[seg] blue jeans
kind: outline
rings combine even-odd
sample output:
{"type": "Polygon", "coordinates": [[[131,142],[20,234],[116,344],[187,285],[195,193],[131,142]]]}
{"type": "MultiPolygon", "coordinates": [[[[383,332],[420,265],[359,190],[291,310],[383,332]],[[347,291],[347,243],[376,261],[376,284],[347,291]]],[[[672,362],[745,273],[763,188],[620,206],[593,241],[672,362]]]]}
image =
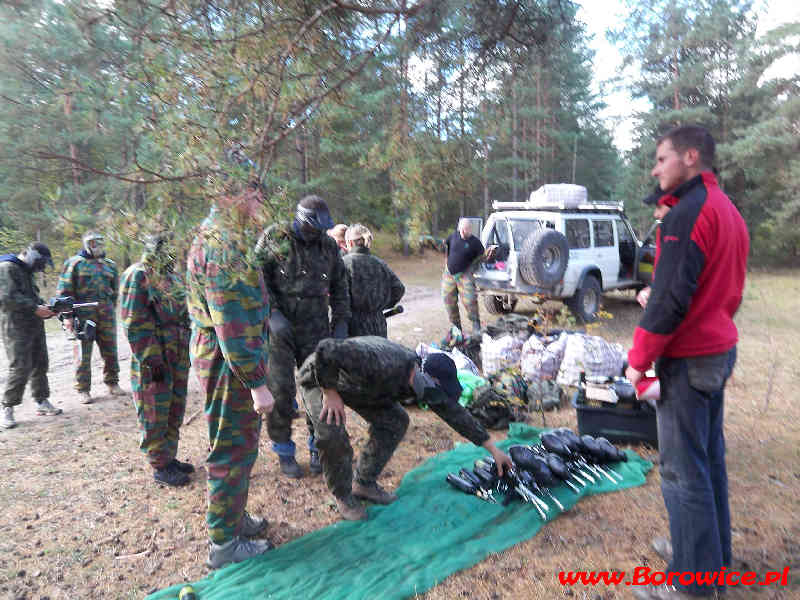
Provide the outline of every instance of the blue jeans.
{"type": "MultiPolygon", "coordinates": [[[[736,347],[730,351],[719,355],[683,358],[662,358],[655,364],[661,387],[661,396],[657,407],[662,493],[668,514],[673,557],[667,572],[713,572],[731,564],[731,534],[723,423],[724,387],[736,361],[736,347]]],[[[680,585],[676,577],[672,582],[680,591],[697,596],[708,596],[714,593],[714,585],[680,585]]]]}

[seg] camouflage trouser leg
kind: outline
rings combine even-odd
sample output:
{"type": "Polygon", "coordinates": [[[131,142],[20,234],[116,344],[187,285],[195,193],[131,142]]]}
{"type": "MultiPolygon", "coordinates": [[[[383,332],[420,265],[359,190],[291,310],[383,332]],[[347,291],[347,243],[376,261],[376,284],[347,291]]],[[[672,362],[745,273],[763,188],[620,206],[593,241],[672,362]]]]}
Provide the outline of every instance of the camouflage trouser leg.
{"type": "Polygon", "coordinates": [[[29,328],[23,328],[4,320],[1,324],[3,344],[6,350],[9,364],[9,371],[3,398],[3,406],[15,406],[21,404],[26,384],[30,379],[32,395],[37,402],[49,398],[49,389],[47,376],[48,366],[48,358],[45,334],[43,323],[36,323],[29,328]]]}
{"type": "Polygon", "coordinates": [[[409,424],[409,417],[405,410],[396,402],[387,407],[373,408],[365,408],[359,407],[353,409],[369,423],[369,437],[359,456],[356,471],[356,481],[362,484],[370,484],[375,482],[404,436],[409,424]]]}
{"type": "Polygon", "coordinates": [[[167,449],[174,459],[177,455],[177,451],[179,439],[179,430],[183,422],[187,399],[189,369],[188,340],[188,331],[183,331],[179,337],[167,344],[166,351],[172,382],[171,388],[172,400],[168,418],[168,424],[166,434],[167,449]]]}
{"type": "MultiPolygon", "coordinates": [[[[267,420],[267,428],[270,439],[277,444],[282,444],[281,449],[275,449],[279,454],[294,455],[294,444],[291,439],[292,416],[296,397],[295,366],[300,366],[310,354],[314,352],[319,341],[328,335],[327,320],[324,324],[323,338],[317,329],[304,330],[297,326],[293,327],[295,336],[274,336],[270,337],[268,386],[275,400],[275,405],[267,420]]],[[[314,429],[312,423],[307,420],[310,438],[314,438],[314,429]]]]}
{"type": "Polygon", "coordinates": [[[104,383],[108,385],[118,384],[119,378],[119,368],[117,350],[117,331],[115,309],[113,305],[110,304],[100,305],[98,312],[97,333],[96,340],[102,357],[104,362],[103,377],[104,383]]]}
{"type": "Polygon", "coordinates": [[[141,365],[134,357],[131,366],[131,379],[133,394],[141,435],[140,447],[147,455],[150,465],[155,469],[165,468],[176,456],[179,437],[179,429],[182,423],[186,404],[186,394],[188,382],[188,348],[184,343],[180,349],[178,342],[167,344],[166,354],[167,361],[165,379],[159,382],[151,381],[149,370],[141,365]]]}
{"type": "Polygon", "coordinates": [[[354,454],[346,428],[341,425],[328,424],[318,419],[322,408],[322,390],[318,387],[309,387],[301,386],[302,399],[308,419],[312,422],[315,431],[316,441],[325,480],[329,489],[335,497],[343,499],[348,497],[352,491],[352,460],[354,454]]]}
{"type": "Polygon", "coordinates": [[[378,336],[386,338],[388,333],[387,322],[381,311],[376,313],[368,313],[354,312],[349,325],[349,336],[352,337],[370,335],[378,336]]]}
{"type": "Polygon", "coordinates": [[[461,329],[461,322],[458,304],[458,286],[455,278],[449,272],[446,267],[442,275],[441,290],[441,294],[450,323],[461,329]]]}
{"type": "Polygon", "coordinates": [[[208,425],[210,452],[207,458],[207,477],[208,503],[207,520],[210,539],[217,544],[226,543],[239,533],[248,496],[251,470],[258,454],[258,441],[260,430],[260,418],[254,410],[250,391],[234,376],[225,362],[214,332],[195,331],[192,341],[192,363],[205,398],[205,411],[208,425]]]}
{"type": "MultiPolygon", "coordinates": [[[[115,313],[114,305],[109,304],[103,304],[86,317],[96,322],[95,340],[99,348],[102,357],[104,361],[103,380],[108,386],[119,382],[119,367],[117,355],[117,337],[115,313]]],[[[77,367],[75,389],[80,392],[91,390],[91,360],[93,349],[93,342],[80,341],[80,354],[77,367]]]]}

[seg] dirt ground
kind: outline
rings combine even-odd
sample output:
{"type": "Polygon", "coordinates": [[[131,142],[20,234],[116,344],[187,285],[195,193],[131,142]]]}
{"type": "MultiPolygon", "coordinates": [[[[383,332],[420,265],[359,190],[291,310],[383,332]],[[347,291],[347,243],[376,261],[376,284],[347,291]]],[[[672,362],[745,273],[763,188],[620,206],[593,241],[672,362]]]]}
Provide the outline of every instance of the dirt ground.
{"type": "MultiPolygon", "coordinates": [[[[35,417],[29,394],[17,410],[18,428],[0,431],[0,599],[140,598],[165,586],[206,577],[205,476],[203,462],[208,448],[201,396],[192,380],[178,457],[199,467],[190,486],[176,490],[157,486],[138,447],[137,423],[131,399],[104,396],[99,357],[94,356],[95,404],[81,406],[72,387],[72,346],[52,322],[49,327],[51,401],[65,411],[57,417],[35,417]]],[[[762,573],[790,567],[789,587],[729,588],[727,598],[800,598],[800,408],[797,401],[800,317],[800,272],[752,273],[738,322],[741,336],[737,369],[727,388],[726,432],[733,526],[734,568],[762,573]]],[[[585,499],[529,540],[450,577],[421,597],[431,600],[459,598],[491,599],[566,598],[605,600],[630,597],[630,589],[599,586],[561,587],[556,576],[562,570],[633,570],[636,566],[666,567],[650,548],[651,537],[666,533],[666,518],[660,491],[658,468],[653,469],[644,487],[585,499]]],[[[269,538],[278,545],[339,520],[321,477],[307,477],[298,481],[281,478],[264,430],[251,488],[249,509],[270,519],[269,538]]],[[[390,319],[389,337],[412,347],[421,341],[439,341],[446,331],[446,316],[437,291],[442,256],[429,253],[423,258],[388,257],[390,264],[406,283],[405,313],[390,319]]],[[[394,489],[406,472],[435,454],[450,448],[460,438],[431,413],[411,409],[411,425],[404,441],[381,477],[381,484],[394,489]]],[[[631,294],[613,294],[605,298],[605,309],[614,316],[592,332],[628,346],[640,312],[631,294]]],[[[546,415],[547,426],[576,426],[575,411],[567,406],[546,415]]],[[[122,387],[129,389],[130,352],[122,335],[119,342],[122,387]]],[[[349,411],[349,428],[356,447],[365,439],[364,421],[349,411]]],[[[305,426],[296,420],[294,435],[300,463],[306,467],[305,426]]],[[[0,386],[6,381],[5,352],[0,353],[0,386]]],[[[635,450],[656,462],[656,452],[640,447],[635,450]]],[[[541,426],[542,416],[533,414],[530,423],[541,426]]],[[[524,304],[521,311],[531,313],[535,306],[524,304]]]]}

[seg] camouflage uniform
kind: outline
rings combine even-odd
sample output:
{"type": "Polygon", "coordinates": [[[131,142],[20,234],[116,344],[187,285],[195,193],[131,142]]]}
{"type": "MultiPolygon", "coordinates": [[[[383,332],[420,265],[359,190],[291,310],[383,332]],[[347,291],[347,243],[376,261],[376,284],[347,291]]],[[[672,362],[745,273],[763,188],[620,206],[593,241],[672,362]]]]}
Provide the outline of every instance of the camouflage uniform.
{"type": "MultiPolygon", "coordinates": [[[[315,349],[319,341],[330,336],[332,328],[329,322],[328,312],[330,306],[332,325],[350,320],[350,301],[345,269],[336,241],[324,234],[307,244],[294,231],[291,224],[276,224],[266,230],[257,244],[257,254],[261,264],[272,307],[279,310],[289,322],[288,330],[283,332],[272,331],[270,341],[268,386],[275,400],[275,405],[267,420],[269,436],[273,442],[273,448],[279,455],[294,456],[295,448],[291,438],[291,425],[296,397],[295,370],[315,349]]],[[[313,447],[313,431],[309,445],[313,447]]]]}
{"type": "Polygon", "coordinates": [[[9,366],[9,374],[3,398],[3,406],[15,406],[21,404],[26,384],[30,378],[32,396],[38,403],[49,398],[49,389],[47,377],[48,365],[48,357],[43,319],[35,315],[36,308],[44,303],[34,282],[33,272],[19,259],[13,255],[5,255],[0,258],[0,337],[6,350],[9,366]]]}
{"type": "Polygon", "coordinates": [[[382,313],[385,309],[392,307],[403,297],[405,287],[396,275],[383,260],[371,255],[369,248],[356,246],[352,251],[343,257],[350,292],[352,317],[350,321],[349,335],[353,337],[357,336],[374,335],[387,337],[387,325],[382,313]]]}
{"type": "Polygon", "coordinates": [[[131,349],[131,385],[141,433],[140,448],[146,453],[151,466],[156,470],[166,468],[176,456],[180,427],[182,423],[186,404],[189,363],[189,321],[184,288],[178,277],[174,273],[160,274],[155,271],[149,257],[145,256],[142,262],[134,263],[123,274],[121,284],[121,318],[131,349]],[[159,382],[152,379],[153,370],[160,371],[164,376],[159,382]]]}
{"type": "MultiPolygon", "coordinates": [[[[73,296],[76,303],[99,301],[99,307],[76,309],[76,315],[82,323],[89,319],[96,323],[96,331],[95,338],[104,362],[104,383],[110,386],[119,383],[119,367],[117,355],[117,334],[115,308],[117,299],[118,281],[118,273],[115,263],[106,257],[94,258],[84,251],[80,253],[66,260],[57,287],[57,295],[73,296]]],[[[91,358],[93,347],[93,341],[81,340],[81,359],[77,366],[75,389],[81,392],[88,392],[91,387],[91,358]]]]}
{"type": "Polygon", "coordinates": [[[254,409],[250,390],[266,383],[267,370],[266,321],[269,309],[268,297],[260,271],[245,262],[246,250],[238,246],[224,230],[221,216],[213,208],[191,246],[187,267],[187,302],[192,324],[190,348],[191,362],[206,398],[205,409],[208,423],[210,450],[208,457],[208,505],[207,520],[211,542],[223,544],[238,536],[247,500],[252,467],[257,457],[260,419],[254,409]]]}
{"type": "MultiPolygon", "coordinates": [[[[367,486],[374,483],[403,437],[409,422],[408,415],[398,402],[414,395],[409,383],[409,377],[416,360],[415,352],[405,347],[378,336],[366,336],[340,340],[326,340],[320,343],[316,352],[307,359],[300,370],[299,381],[306,411],[315,428],[323,471],[329,489],[338,499],[345,499],[351,493],[353,451],[345,426],[325,423],[318,418],[322,409],[322,388],[334,388],[339,392],[345,404],[359,414],[370,424],[369,437],[359,457],[356,469],[356,482],[367,486]]],[[[428,406],[457,432],[478,446],[490,438],[485,431],[456,400],[428,406]]]]}

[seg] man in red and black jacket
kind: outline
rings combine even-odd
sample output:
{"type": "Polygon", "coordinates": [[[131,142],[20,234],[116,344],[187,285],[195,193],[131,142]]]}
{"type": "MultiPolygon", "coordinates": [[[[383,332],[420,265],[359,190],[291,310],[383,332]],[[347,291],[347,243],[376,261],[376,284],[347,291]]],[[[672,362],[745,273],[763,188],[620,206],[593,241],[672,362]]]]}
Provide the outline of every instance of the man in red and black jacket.
{"type": "MultiPolygon", "coordinates": [[[[719,187],[712,171],[715,145],[711,134],[700,126],[681,126],[670,131],[657,142],[656,165],[651,173],[675,203],[663,219],[660,234],[660,250],[651,293],[642,319],[635,332],[626,374],[634,386],[655,361],[662,392],[657,408],[662,490],[670,524],[671,548],[667,540],[654,540],[654,546],[669,559],[669,572],[713,572],[731,564],[731,540],[723,428],[724,385],[733,368],[738,334],[733,318],[742,299],[750,237],[741,215],[719,187]]],[[[714,595],[715,585],[681,584],[674,578],[675,591],[663,588],[640,588],[634,591],[637,598],[657,599],[714,595]]]]}

